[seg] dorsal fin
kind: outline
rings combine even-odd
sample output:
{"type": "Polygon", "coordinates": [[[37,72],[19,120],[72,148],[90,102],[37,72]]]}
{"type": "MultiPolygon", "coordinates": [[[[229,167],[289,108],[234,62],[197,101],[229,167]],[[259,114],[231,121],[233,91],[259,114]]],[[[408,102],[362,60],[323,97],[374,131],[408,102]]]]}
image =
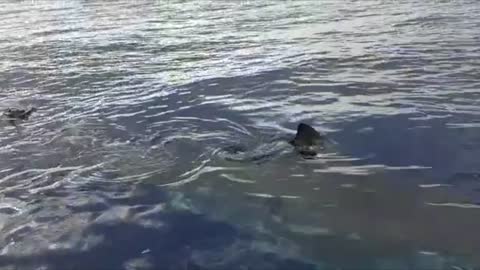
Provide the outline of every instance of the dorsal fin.
{"type": "Polygon", "coordinates": [[[290,143],[296,146],[310,146],[314,145],[321,144],[323,136],[312,127],[309,125],[304,123],[300,123],[297,128],[297,132],[295,137],[290,143]]]}

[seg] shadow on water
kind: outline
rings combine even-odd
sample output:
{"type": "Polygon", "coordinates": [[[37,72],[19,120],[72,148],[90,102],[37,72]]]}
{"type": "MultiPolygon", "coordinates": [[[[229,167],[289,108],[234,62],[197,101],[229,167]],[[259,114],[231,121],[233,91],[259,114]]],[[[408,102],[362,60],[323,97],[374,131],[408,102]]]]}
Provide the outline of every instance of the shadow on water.
{"type": "MultiPolygon", "coordinates": [[[[285,199],[277,197],[263,197],[235,196],[231,190],[216,201],[211,193],[208,199],[197,199],[196,202],[209,200],[203,207],[207,211],[221,217],[223,211],[224,218],[235,224],[241,224],[254,230],[268,231],[273,235],[280,236],[299,246],[303,255],[325,264],[334,265],[340,269],[453,269],[469,269],[469,262],[478,262],[478,237],[470,233],[480,222],[476,214],[478,209],[472,205],[434,203],[448,201],[460,201],[463,197],[454,198],[451,190],[441,188],[417,188],[404,183],[398,185],[387,183],[382,179],[370,180],[366,177],[362,177],[362,182],[353,186],[338,187],[337,183],[343,179],[324,180],[321,189],[316,192],[316,199],[312,198],[309,202],[301,199],[285,199]]],[[[212,189],[219,193],[223,188],[216,186],[212,189]]]]}
{"type": "MultiPolygon", "coordinates": [[[[257,250],[253,248],[255,240],[247,233],[241,231],[227,223],[210,220],[204,215],[196,214],[186,210],[176,210],[167,206],[162,211],[151,211],[151,206],[162,204],[165,197],[164,191],[153,186],[148,186],[146,190],[142,189],[142,196],[134,196],[122,199],[110,200],[109,204],[124,205],[130,205],[131,212],[135,212],[147,222],[140,222],[135,218],[119,220],[106,219],[102,221],[97,217],[96,222],[92,222],[82,233],[81,238],[85,239],[90,238],[101,239],[100,243],[94,244],[91,248],[68,249],[47,249],[31,255],[0,255],[0,269],[36,269],[40,266],[46,269],[62,270],[77,269],[163,269],[170,270],[231,269],[293,269],[306,270],[315,269],[313,265],[299,260],[286,258],[273,252],[257,250]]],[[[76,212],[95,212],[90,208],[76,208],[76,212]]],[[[86,188],[91,191],[98,188],[103,189],[98,185],[86,188]]],[[[63,196],[59,192],[56,196],[63,196]]]]}

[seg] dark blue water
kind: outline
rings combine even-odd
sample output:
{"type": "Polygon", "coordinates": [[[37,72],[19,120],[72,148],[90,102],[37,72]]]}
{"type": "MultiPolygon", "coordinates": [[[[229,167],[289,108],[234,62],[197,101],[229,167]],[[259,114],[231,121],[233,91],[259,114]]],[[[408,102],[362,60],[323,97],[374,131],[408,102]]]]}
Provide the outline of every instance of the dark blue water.
{"type": "Polygon", "coordinates": [[[13,124],[4,117],[0,125],[0,269],[236,269],[240,270],[273,269],[480,269],[480,103],[480,46],[480,2],[470,0],[448,1],[216,1],[79,1],[4,1],[0,2],[0,109],[37,107],[30,120],[13,124]],[[300,122],[308,123],[328,137],[329,146],[314,159],[303,159],[286,143],[300,122]]]}

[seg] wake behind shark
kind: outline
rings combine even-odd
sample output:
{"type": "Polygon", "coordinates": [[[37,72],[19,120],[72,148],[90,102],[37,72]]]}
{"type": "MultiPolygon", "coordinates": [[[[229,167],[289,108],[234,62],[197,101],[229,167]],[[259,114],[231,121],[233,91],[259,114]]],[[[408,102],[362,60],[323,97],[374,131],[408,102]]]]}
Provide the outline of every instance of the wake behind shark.
{"type": "Polygon", "coordinates": [[[315,158],[316,155],[325,149],[326,137],[322,135],[311,126],[301,122],[297,127],[297,131],[295,137],[289,140],[281,139],[276,139],[270,142],[261,144],[251,149],[250,149],[244,145],[233,145],[223,148],[222,155],[226,160],[235,161],[249,161],[259,163],[279,155],[284,152],[290,152],[293,145],[294,150],[304,158],[309,159],[315,158]]]}

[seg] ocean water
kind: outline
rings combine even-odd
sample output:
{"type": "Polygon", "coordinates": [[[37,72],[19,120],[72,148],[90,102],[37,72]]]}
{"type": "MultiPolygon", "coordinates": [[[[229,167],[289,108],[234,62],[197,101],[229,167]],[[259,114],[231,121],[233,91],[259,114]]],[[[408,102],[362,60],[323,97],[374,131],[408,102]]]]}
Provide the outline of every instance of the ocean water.
{"type": "Polygon", "coordinates": [[[480,269],[480,17],[480,2],[473,0],[440,1],[254,0],[135,0],[102,1],[68,0],[22,1],[4,0],[0,2],[0,109],[37,107],[29,120],[13,123],[3,117],[0,121],[0,269],[106,269],[224,270],[312,269],[480,269]],[[314,159],[303,159],[287,144],[300,122],[309,123],[328,138],[328,147],[314,159]]]}

